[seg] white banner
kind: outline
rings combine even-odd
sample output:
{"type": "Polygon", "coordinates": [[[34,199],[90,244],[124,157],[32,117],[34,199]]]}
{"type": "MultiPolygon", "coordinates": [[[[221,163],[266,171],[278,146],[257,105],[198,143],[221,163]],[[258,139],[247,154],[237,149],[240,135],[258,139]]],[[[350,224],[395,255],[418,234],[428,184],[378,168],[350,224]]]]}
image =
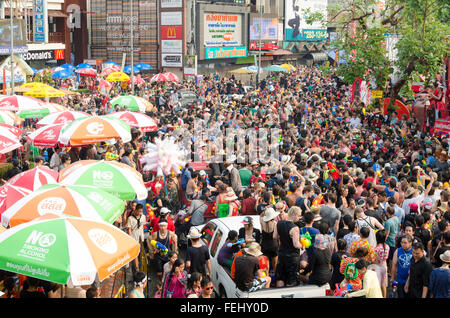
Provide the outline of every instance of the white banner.
{"type": "Polygon", "coordinates": [[[182,58],[183,58],[182,54],[162,54],[162,66],[165,67],[182,67],[183,65],[183,63],[182,58]]]}
{"type": "Polygon", "coordinates": [[[183,53],[182,40],[161,40],[161,52],[164,53],[183,53]]]}
{"type": "Polygon", "coordinates": [[[182,25],[182,12],[180,11],[177,11],[173,12],[161,12],[161,25],[182,25]]]}
{"type": "Polygon", "coordinates": [[[242,28],[243,14],[212,13],[204,13],[204,44],[206,47],[211,46],[238,46],[242,45],[242,28]]]}
{"type": "Polygon", "coordinates": [[[161,8],[181,8],[183,3],[183,0],[161,0],[161,8]]]}

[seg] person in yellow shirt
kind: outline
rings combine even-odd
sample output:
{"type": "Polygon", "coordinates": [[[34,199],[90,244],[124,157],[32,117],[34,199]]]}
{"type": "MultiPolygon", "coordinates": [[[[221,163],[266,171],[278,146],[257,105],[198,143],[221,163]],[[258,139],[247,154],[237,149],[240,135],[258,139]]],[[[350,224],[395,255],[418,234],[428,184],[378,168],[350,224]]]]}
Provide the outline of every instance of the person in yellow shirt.
{"type": "Polygon", "coordinates": [[[359,274],[364,277],[363,280],[363,287],[361,290],[347,294],[347,297],[351,298],[354,297],[360,297],[364,296],[367,298],[383,298],[382,292],[378,278],[376,272],[372,270],[367,269],[368,265],[368,261],[361,259],[355,264],[359,274]]]}

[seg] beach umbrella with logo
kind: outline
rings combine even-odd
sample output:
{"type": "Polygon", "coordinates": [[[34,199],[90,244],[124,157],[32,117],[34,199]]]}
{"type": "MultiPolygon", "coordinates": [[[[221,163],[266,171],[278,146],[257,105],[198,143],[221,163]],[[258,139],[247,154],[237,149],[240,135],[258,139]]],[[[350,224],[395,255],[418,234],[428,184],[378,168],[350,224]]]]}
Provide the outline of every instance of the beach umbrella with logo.
{"type": "Polygon", "coordinates": [[[43,108],[44,106],[44,108],[36,110],[26,110],[18,112],[17,115],[21,118],[42,118],[52,113],[68,111],[68,108],[58,104],[48,102],[50,103],[44,103],[43,108]]]}
{"type": "Polygon", "coordinates": [[[0,131],[6,130],[11,133],[17,138],[20,139],[22,135],[22,130],[12,125],[11,125],[4,123],[0,123],[0,131]]]}
{"type": "Polygon", "coordinates": [[[166,72],[161,74],[166,78],[166,81],[177,82],[181,81],[180,80],[178,76],[171,72],[166,72]]]}
{"type": "Polygon", "coordinates": [[[36,147],[57,147],[61,130],[65,124],[52,124],[50,125],[46,125],[39,128],[27,136],[27,141],[31,144],[36,147]]]}
{"type": "Polygon", "coordinates": [[[6,184],[0,187],[0,215],[8,209],[8,208],[21,199],[25,196],[31,194],[32,192],[31,190],[21,187],[6,183],[6,184]]]}
{"type": "MultiPolygon", "coordinates": [[[[36,110],[42,109],[44,104],[41,100],[34,98],[25,96],[17,95],[12,95],[10,96],[6,96],[0,97],[0,111],[6,110],[11,111],[36,110]]],[[[35,87],[30,90],[37,88],[35,87]]]]}
{"type": "Polygon", "coordinates": [[[66,93],[62,91],[47,85],[48,86],[43,86],[34,88],[29,91],[24,93],[24,96],[29,96],[42,98],[49,97],[49,98],[54,97],[62,97],[66,95],[66,93]]]}
{"type": "Polygon", "coordinates": [[[44,167],[36,167],[23,172],[15,176],[9,180],[7,184],[8,184],[34,191],[40,188],[44,185],[49,184],[56,184],[60,174],[56,171],[47,167],[43,166],[44,167]]]}
{"type": "Polygon", "coordinates": [[[115,98],[111,100],[111,104],[113,107],[118,106],[121,108],[125,108],[129,110],[130,111],[138,111],[142,112],[151,111],[153,107],[153,105],[148,101],[141,97],[129,95],[125,95],[127,96],[120,96],[115,98]]]}
{"type": "Polygon", "coordinates": [[[152,66],[146,63],[142,62],[137,64],[136,63],[135,68],[142,70],[151,70],[152,68],[152,66]]]}
{"type": "Polygon", "coordinates": [[[77,70],[85,68],[94,68],[89,64],[85,63],[81,63],[79,64],[74,68],[77,70]]]}
{"type": "Polygon", "coordinates": [[[78,111],[71,111],[67,110],[65,111],[64,111],[52,113],[46,116],[37,122],[36,127],[41,127],[46,125],[59,124],[67,124],[75,120],[76,119],[90,116],[90,115],[84,112],[78,111]]]}
{"type": "Polygon", "coordinates": [[[113,61],[108,61],[103,63],[103,67],[106,67],[104,68],[111,66],[111,65],[118,66],[120,67],[121,66],[117,63],[113,61]]]}
{"type": "Polygon", "coordinates": [[[88,117],[77,118],[61,130],[59,142],[63,145],[68,146],[79,146],[98,143],[102,141],[122,139],[124,143],[131,141],[131,133],[130,126],[126,123],[117,118],[104,116],[92,116],[88,117]]]}
{"type": "Polygon", "coordinates": [[[97,77],[97,73],[95,69],[91,68],[80,68],[82,69],[78,69],[74,72],[77,72],[80,76],[93,77],[97,77]]]}
{"type": "Polygon", "coordinates": [[[121,230],[108,223],[75,217],[60,217],[56,215],[48,214],[33,221],[22,224],[7,230],[0,234],[0,269],[60,284],[67,284],[78,286],[91,284],[97,279],[102,281],[138,256],[140,248],[139,243],[121,230]]]}
{"type": "Polygon", "coordinates": [[[68,70],[73,72],[74,70],[75,72],[76,67],[74,65],[70,64],[64,64],[60,66],[60,67],[68,70]]]}
{"type": "MultiPolygon", "coordinates": [[[[134,85],[141,85],[145,84],[145,81],[140,77],[136,76],[135,78],[134,76],[134,85]]],[[[131,84],[131,79],[128,83],[127,81],[127,84],[131,84]]]]}
{"type": "Polygon", "coordinates": [[[15,134],[11,132],[9,128],[3,127],[0,126],[0,152],[1,154],[5,154],[14,150],[21,147],[22,145],[19,139],[15,134]]]}
{"type": "Polygon", "coordinates": [[[166,76],[161,73],[158,73],[151,77],[150,82],[163,82],[167,81],[167,80],[166,76]]]}
{"type": "Polygon", "coordinates": [[[120,71],[120,67],[118,66],[112,65],[108,67],[103,69],[101,73],[102,76],[107,76],[111,74],[111,73],[118,72],[120,71]]]}
{"type": "Polygon", "coordinates": [[[20,120],[20,118],[10,111],[0,111],[0,123],[4,123],[9,125],[13,125],[20,120]]]}
{"type": "Polygon", "coordinates": [[[5,227],[13,227],[33,220],[45,214],[51,214],[80,217],[95,220],[104,221],[111,224],[123,213],[125,206],[124,201],[98,188],[90,186],[65,186],[57,184],[47,184],[30,194],[22,198],[6,210],[1,216],[2,225],[5,227]]]}
{"type": "Polygon", "coordinates": [[[66,79],[71,78],[76,76],[76,74],[72,71],[68,69],[62,68],[61,70],[55,71],[52,75],[52,79],[66,79]]]}
{"type": "Polygon", "coordinates": [[[114,73],[110,73],[106,78],[107,81],[114,82],[128,82],[130,79],[130,77],[126,74],[122,72],[112,72],[114,73]]]}
{"type": "Polygon", "coordinates": [[[138,171],[127,165],[116,161],[81,160],[72,164],[60,171],[59,179],[59,183],[63,185],[90,185],[101,189],[109,193],[116,195],[123,200],[132,200],[136,198],[140,200],[147,198],[148,193],[143,181],[142,176],[138,171]]]}
{"type": "MultiPolygon", "coordinates": [[[[126,74],[131,74],[131,66],[129,65],[127,66],[125,66],[123,70],[123,72],[128,73],[126,74]]],[[[136,74],[138,74],[140,71],[140,69],[135,67],[133,69],[133,73],[136,74]]]]}
{"type": "Polygon", "coordinates": [[[125,111],[112,113],[109,116],[115,117],[120,119],[129,124],[130,126],[139,128],[142,132],[146,132],[155,131],[158,129],[156,122],[150,117],[146,115],[139,112],[134,112],[125,111]]]}

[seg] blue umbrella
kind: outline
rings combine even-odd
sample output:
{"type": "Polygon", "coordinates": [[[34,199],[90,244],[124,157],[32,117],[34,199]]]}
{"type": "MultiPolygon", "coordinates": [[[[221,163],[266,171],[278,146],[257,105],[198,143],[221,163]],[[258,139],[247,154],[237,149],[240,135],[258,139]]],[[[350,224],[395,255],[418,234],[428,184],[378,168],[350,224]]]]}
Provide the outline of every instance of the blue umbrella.
{"type": "Polygon", "coordinates": [[[151,70],[152,68],[152,66],[146,63],[142,62],[137,64],[136,63],[135,68],[142,70],[151,70]]]}
{"type": "Polygon", "coordinates": [[[71,64],[64,64],[59,67],[61,67],[71,71],[74,71],[76,69],[75,66],[74,66],[71,64]]]}
{"type": "MultiPolygon", "coordinates": [[[[131,74],[131,66],[125,66],[123,71],[128,74],[131,74]]],[[[140,69],[139,69],[135,67],[134,67],[133,71],[135,75],[136,74],[140,72],[140,69]]]]}
{"type": "Polygon", "coordinates": [[[33,71],[33,75],[37,75],[35,74],[39,71],[37,69],[33,68],[30,69],[33,71]]]}
{"type": "Polygon", "coordinates": [[[103,65],[112,64],[116,65],[117,66],[121,66],[119,64],[113,61],[106,61],[108,62],[104,62],[103,65]]]}
{"type": "Polygon", "coordinates": [[[82,63],[76,66],[76,68],[77,70],[83,68],[93,68],[92,66],[86,63],[82,63]]]}
{"type": "Polygon", "coordinates": [[[68,70],[61,70],[54,73],[53,72],[52,78],[55,79],[65,79],[76,76],[72,71],[68,70]]]}

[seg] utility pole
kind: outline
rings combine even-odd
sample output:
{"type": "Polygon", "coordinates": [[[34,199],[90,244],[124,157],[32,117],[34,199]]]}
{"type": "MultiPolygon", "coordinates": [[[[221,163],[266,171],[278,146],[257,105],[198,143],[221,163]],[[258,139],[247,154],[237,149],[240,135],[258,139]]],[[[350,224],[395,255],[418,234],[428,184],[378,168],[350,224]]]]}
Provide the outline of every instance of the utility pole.
{"type": "Polygon", "coordinates": [[[260,5],[259,10],[260,15],[259,28],[259,51],[258,68],[258,72],[256,78],[257,78],[256,82],[257,86],[259,85],[261,68],[261,48],[262,42],[261,44],[262,36],[262,15],[264,10],[264,6],[260,5]]]}
{"type": "Polygon", "coordinates": [[[10,59],[11,66],[10,70],[11,70],[10,82],[11,86],[11,95],[14,95],[15,91],[14,90],[14,62],[13,58],[14,52],[13,53],[14,47],[14,42],[13,35],[14,37],[13,22],[13,0],[10,0],[10,35],[11,55],[11,61],[10,59]]]}
{"type": "Polygon", "coordinates": [[[133,0],[130,0],[130,37],[131,57],[131,90],[133,96],[134,94],[134,43],[133,24],[133,0]]]}

